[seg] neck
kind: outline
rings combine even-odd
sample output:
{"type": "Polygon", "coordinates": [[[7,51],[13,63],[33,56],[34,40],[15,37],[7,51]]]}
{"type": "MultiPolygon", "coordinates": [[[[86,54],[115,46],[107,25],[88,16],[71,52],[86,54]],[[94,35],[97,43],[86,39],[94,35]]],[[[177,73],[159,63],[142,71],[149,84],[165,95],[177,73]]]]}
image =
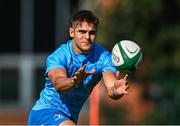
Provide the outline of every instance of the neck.
{"type": "Polygon", "coordinates": [[[92,51],[90,50],[82,50],[78,45],[77,46],[75,42],[72,42],[72,47],[75,54],[80,55],[87,55],[92,51]]]}

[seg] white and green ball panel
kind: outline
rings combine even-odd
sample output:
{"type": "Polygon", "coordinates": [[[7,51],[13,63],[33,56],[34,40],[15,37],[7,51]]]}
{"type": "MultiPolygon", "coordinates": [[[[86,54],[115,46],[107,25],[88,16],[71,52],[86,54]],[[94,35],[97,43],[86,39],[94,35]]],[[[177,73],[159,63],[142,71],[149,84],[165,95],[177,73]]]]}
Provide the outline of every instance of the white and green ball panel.
{"type": "Polygon", "coordinates": [[[118,70],[127,70],[132,71],[136,69],[137,69],[137,67],[142,58],[141,48],[135,43],[131,41],[127,40],[122,40],[124,41],[121,41],[114,46],[112,53],[112,59],[113,63],[118,70]]]}

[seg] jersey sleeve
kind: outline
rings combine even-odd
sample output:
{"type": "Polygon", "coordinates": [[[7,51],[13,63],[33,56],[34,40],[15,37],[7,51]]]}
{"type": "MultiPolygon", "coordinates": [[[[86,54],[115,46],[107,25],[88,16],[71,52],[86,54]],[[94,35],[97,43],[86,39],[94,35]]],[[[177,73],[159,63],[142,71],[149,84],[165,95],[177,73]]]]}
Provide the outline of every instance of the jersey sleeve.
{"type": "Polygon", "coordinates": [[[66,60],[63,52],[59,49],[57,50],[47,57],[46,62],[46,70],[45,74],[46,74],[51,70],[57,68],[61,68],[65,69],[65,60],[66,60]]]}
{"type": "Polygon", "coordinates": [[[106,51],[103,56],[103,63],[104,63],[103,67],[102,72],[103,73],[107,71],[112,71],[114,73],[118,72],[117,71],[117,70],[114,66],[111,59],[111,53],[107,51],[106,51]]]}

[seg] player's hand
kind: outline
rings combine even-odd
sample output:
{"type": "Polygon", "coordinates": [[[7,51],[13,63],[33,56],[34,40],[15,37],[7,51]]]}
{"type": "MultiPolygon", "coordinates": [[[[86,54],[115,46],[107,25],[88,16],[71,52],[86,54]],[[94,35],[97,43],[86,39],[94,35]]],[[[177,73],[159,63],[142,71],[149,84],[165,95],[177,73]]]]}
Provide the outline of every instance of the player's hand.
{"type": "Polygon", "coordinates": [[[83,65],[84,66],[80,68],[75,74],[73,78],[73,80],[76,85],[80,83],[84,80],[90,75],[94,74],[96,71],[97,70],[93,70],[89,72],[85,72],[86,65],[87,64],[83,65]]]}
{"type": "Polygon", "coordinates": [[[129,88],[128,81],[128,75],[127,74],[123,77],[125,78],[120,79],[120,75],[119,70],[116,74],[117,79],[114,84],[114,91],[117,96],[121,96],[129,94],[128,93],[127,89],[129,88]]]}

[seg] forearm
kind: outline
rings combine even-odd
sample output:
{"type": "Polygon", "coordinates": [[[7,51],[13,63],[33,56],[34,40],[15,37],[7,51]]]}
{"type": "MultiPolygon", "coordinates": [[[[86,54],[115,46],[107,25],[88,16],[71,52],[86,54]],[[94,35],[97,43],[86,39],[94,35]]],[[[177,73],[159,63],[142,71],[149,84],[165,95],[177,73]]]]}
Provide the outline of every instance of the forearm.
{"type": "Polygon", "coordinates": [[[56,77],[54,80],[53,84],[54,84],[56,91],[60,92],[64,92],[68,91],[72,89],[77,85],[74,81],[73,78],[60,77],[56,77]]]}

